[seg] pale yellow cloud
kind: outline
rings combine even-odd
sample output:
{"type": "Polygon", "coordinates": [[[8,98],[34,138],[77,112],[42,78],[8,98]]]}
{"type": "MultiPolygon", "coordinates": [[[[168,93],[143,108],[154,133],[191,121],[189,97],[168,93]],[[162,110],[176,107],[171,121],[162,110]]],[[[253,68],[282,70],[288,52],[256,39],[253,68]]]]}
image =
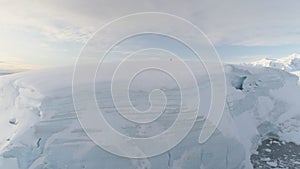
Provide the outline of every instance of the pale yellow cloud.
{"type": "Polygon", "coordinates": [[[13,72],[18,72],[22,71],[33,70],[42,68],[42,67],[35,65],[24,64],[22,60],[20,58],[14,57],[0,57],[0,71],[13,72]]]}

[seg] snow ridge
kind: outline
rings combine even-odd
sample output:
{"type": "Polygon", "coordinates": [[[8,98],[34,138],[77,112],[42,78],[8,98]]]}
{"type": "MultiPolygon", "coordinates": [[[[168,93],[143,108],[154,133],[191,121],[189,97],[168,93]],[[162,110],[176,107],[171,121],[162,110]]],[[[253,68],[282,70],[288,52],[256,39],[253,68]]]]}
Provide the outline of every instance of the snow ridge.
{"type": "Polygon", "coordinates": [[[299,54],[293,53],[295,54],[289,55],[289,56],[277,59],[273,59],[265,58],[261,60],[249,63],[255,66],[270,67],[279,69],[284,70],[290,72],[295,72],[300,71],[300,54],[299,54]]]}
{"type": "MultiPolygon", "coordinates": [[[[1,151],[3,158],[7,158],[16,157],[18,161],[18,165],[21,167],[23,166],[24,154],[18,152],[23,147],[32,147],[28,144],[32,144],[31,140],[32,140],[33,133],[31,129],[41,118],[41,114],[40,107],[43,96],[33,88],[25,85],[17,79],[11,79],[4,77],[3,78],[0,83],[0,88],[1,92],[0,101],[3,104],[0,106],[1,118],[1,132],[0,141],[1,151]]],[[[28,151],[28,157],[33,158],[38,155],[33,155],[34,151],[28,151]]],[[[7,166],[6,162],[10,163],[9,160],[3,160],[3,166],[7,166]]]]}

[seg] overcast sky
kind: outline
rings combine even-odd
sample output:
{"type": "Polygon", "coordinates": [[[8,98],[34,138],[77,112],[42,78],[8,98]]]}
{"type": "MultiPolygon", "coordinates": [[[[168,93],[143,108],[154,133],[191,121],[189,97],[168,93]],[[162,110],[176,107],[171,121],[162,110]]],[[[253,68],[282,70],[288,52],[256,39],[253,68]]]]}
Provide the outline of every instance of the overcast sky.
{"type": "Polygon", "coordinates": [[[300,4],[300,0],[253,0],[249,1],[233,0],[180,0],[166,1],[158,0],[144,1],[138,0],[134,1],[112,0],[42,0],[21,1],[7,0],[0,0],[0,66],[7,67],[12,64],[21,68],[35,68],[67,65],[74,64],[76,58],[81,48],[91,35],[102,26],[112,20],[122,16],[138,12],[165,12],[185,18],[201,29],[214,44],[222,60],[226,62],[234,62],[255,60],[266,57],[279,57],[295,53],[300,53],[300,12],[299,8],[300,4]]]}

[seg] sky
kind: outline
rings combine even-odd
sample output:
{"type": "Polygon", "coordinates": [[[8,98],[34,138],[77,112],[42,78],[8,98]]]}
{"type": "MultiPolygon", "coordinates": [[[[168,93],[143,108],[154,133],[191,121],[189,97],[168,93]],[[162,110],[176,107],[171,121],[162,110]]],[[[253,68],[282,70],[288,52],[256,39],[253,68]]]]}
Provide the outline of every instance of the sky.
{"type": "MultiPolygon", "coordinates": [[[[72,65],[75,63],[81,49],[84,45],[95,32],[104,25],[113,20],[123,16],[139,12],[163,12],[181,17],[192,23],[204,32],[214,45],[220,57],[223,62],[245,62],[257,60],[263,58],[276,58],[286,56],[295,53],[300,53],[300,24],[299,20],[300,16],[300,1],[296,0],[274,0],[270,1],[254,0],[250,1],[232,0],[175,0],[171,1],[161,0],[148,0],[144,1],[136,0],[123,1],[119,0],[91,0],[87,1],[81,0],[45,0],[41,1],[37,0],[26,1],[6,0],[0,0],[0,69],[34,69],[59,66],[72,65]]],[[[133,43],[128,43],[124,48],[130,48],[130,45],[137,45],[158,44],[162,44],[159,39],[151,38],[145,38],[133,43]]],[[[108,34],[106,38],[110,38],[114,34],[108,34]]],[[[170,48],[178,48],[175,46],[169,45],[170,48]]]]}

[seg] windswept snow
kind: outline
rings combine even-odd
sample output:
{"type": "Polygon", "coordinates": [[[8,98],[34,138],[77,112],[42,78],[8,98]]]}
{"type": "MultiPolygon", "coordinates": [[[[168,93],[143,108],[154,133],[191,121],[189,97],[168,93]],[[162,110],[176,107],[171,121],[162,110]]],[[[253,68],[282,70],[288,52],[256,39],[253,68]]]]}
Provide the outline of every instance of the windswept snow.
{"type": "MultiPolygon", "coordinates": [[[[203,126],[210,99],[210,87],[208,78],[201,68],[192,67],[196,72],[201,98],[201,107],[198,118],[193,128],[186,138],[176,147],[161,155],[145,159],[129,159],[116,156],[104,151],[89,139],[80,125],[74,110],[71,81],[73,68],[61,68],[22,73],[6,76],[0,79],[1,100],[0,111],[0,125],[1,129],[0,144],[0,168],[21,169],[64,168],[78,169],[83,168],[90,168],[113,169],[117,168],[128,169],[153,169],[185,169],[198,168],[209,169],[222,168],[233,169],[252,168],[250,157],[256,150],[259,144],[270,135],[276,135],[282,140],[300,144],[300,106],[298,102],[300,98],[300,88],[297,83],[299,77],[278,69],[248,66],[225,65],[227,81],[228,96],[226,100],[226,107],[221,122],[213,136],[205,143],[199,144],[198,139],[203,126]]],[[[169,116],[162,116],[162,125],[135,126],[122,121],[116,113],[108,94],[104,88],[95,93],[102,99],[99,106],[104,106],[107,119],[116,129],[134,136],[148,136],[165,129],[175,119],[172,115],[176,109],[168,109],[169,116]]],[[[132,103],[141,109],[145,109],[145,95],[143,89],[147,89],[157,81],[141,79],[144,83],[148,84],[133,91],[132,103]]],[[[179,96],[173,93],[171,103],[176,103],[179,96]]],[[[172,94],[172,89],[167,86],[165,88],[166,93],[172,94]]],[[[98,82],[100,86],[105,86],[106,80],[98,82]]],[[[81,86],[86,86],[83,78],[81,86]]],[[[109,69],[109,64],[104,70],[109,69]]],[[[216,80],[218,75],[213,75],[216,80]]]]}

